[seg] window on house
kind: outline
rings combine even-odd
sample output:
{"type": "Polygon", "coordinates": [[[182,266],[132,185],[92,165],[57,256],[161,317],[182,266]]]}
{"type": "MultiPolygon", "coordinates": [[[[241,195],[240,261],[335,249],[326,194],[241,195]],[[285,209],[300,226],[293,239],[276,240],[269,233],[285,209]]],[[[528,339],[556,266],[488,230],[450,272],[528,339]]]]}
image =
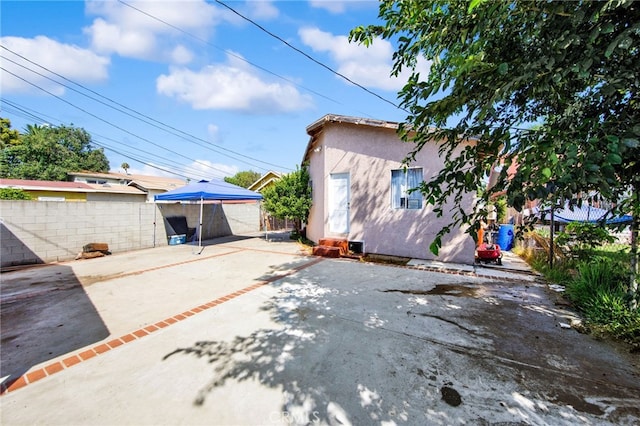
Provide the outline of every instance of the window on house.
{"type": "Polygon", "coordinates": [[[423,180],[423,172],[422,168],[412,168],[408,169],[392,170],[391,177],[391,186],[392,208],[397,209],[422,209],[422,195],[420,191],[409,191],[418,187],[423,180]]]}

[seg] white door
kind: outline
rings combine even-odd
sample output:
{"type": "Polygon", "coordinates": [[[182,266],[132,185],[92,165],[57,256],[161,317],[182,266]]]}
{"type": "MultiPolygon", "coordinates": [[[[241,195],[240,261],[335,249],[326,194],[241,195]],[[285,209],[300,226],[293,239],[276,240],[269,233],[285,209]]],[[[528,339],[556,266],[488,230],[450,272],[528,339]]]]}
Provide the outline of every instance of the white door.
{"type": "Polygon", "coordinates": [[[342,173],[340,174],[330,174],[328,203],[329,201],[329,231],[332,233],[349,234],[349,207],[350,203],[349,178],[349,173],[342,173]]]}

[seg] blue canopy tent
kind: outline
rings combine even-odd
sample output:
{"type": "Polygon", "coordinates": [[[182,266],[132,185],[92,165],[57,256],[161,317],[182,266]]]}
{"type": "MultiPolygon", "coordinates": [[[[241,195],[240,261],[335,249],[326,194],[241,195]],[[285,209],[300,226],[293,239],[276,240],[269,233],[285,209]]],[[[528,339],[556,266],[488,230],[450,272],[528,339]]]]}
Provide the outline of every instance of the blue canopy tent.
{"type": "Polygon", "coordinates": [[[203,205],[205,200],[210,201],[239,201],[262,200],[262,195],[253,191],[219,180],[201,180],[201,181],[188,184],[182,187],[154,196],[154,201],[200,201],[199,238],[199,248],[202,244],[202,231],[203,205]]]}
{"type": "MultiPolygon", "coordinates": [[[[629,215],[614,216],[609,213],[608,210],[594,207],[584,204],[580,208],[576,205],[570,208],[567,202],[563,208],[558,208],[554,210],[554,221],[560,223],[580,222],[597,223],[603,221],[607,224],[631,223],[632,217],[629,215]]],[[[545,220],[550,220],[550,210],[545,210],[542,218],[545,220]]]]}

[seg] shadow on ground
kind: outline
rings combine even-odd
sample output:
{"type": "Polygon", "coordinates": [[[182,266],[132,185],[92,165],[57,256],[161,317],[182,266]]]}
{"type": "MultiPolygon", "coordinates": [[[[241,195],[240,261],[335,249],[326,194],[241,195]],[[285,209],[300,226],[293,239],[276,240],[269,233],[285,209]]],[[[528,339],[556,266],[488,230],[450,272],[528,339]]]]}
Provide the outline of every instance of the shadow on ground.
{"type": "Polygon", "coordinates": [[[97,311],[70,267],[62,265],[39,267],[37,273],[43,277],[42,268],[47,268],[46,281],[35,281],[27,269],[2,275],[2,299],[0,311],[1,332],[0,357],[0,375],[3,387],[9,385],[34,366],[104,339],[108,336],[109,332],[97,311]]]}
{"type": "Polygon", "coordinates": [[[292,424],[380,424],[441,424],[464,423],[573,424],[577,423],[632,424],[640,415],[638,375],[605,346],[573,331],[559,330],[557,323],[560,314],[547,299],[543,288],[527,285],[515,285],[465,277],[463,282],[456,276],[383,266],[340,261],[326,261],[272,284],[279,292],[261,306],[280,327],[262,329],[229,341],[200,341],[167,354],[164,359],[185,355],[207,360],[210,365],[210,382],[193,394],[193,405],[216,404],[215,398],[207,398],[230,382],[256,381],[265,386],[283,391],[282,418],[292,424]],[[345,276],[344,283],[335,279],[345,276]]]}

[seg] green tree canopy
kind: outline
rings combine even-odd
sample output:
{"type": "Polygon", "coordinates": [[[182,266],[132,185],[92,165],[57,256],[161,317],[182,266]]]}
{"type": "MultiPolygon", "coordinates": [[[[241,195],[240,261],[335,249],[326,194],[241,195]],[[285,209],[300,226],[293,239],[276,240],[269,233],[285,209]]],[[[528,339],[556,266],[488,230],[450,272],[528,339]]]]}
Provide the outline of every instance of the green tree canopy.
{"type": "Polygon", "coordinates": [[[11,123],[9,119],[5,118],[0,118],[0,149],[20,143],[20,133],[16,130],[11,128],[11,123]]]}
{"type": "MultiPolygon", "coordinates": [[[[481,207],[495,193],[505,190],[510,205],[520,210],[528,199],[549,203],[594,195],[616,202],[615,209],[634,213],[636,234],[640,207],[640,110],[638,100],[640,80],[640,3],[628,0],[559,2],[535,0],[520,1],[382,0],[378,14],[385,24],[354,28],[350,39],[369,45],[378,37],[397,41],[394,57],[393,75],[407,68],[413,72],[398,96],[408,115],[400,130],[401,137],[416,144],[409,162],[426,143],[438,143],[446,165],[434,178],[420,187],[426,198],[440,215],[446,199],[460,199],[462,193],[475,192],[494,165],[504,161],[504,166],[495,186],[484,192],[481,207]],[[421,75],[415,68],[417,58],[425,58],[432,63],[429,75],[421,75]],[[507,168],[513,164],[519,164],[514,177],[507,177],[507,168]],[[464,147],[460,144],[467,138],[477,138],[476,145],[464,147]]],[[[451,225],[442,230],[431,249],[437,250],[441,236],[453,225],[470,224],[469,233],[474,236],[480,218],[487,213],[477,206],[469,212],[459,206],[453,213],[451,225]]]]}
{"type": "Polygon", "coordinates": [[[250,186],[260,178],[261,174],[254,171],[251,170],[247,171],[241,171],[237,173],[231,177],[225,177],[224,181],[228,183],[246,188],[250,186]]]}
{"type": "Polygon", "coordinates": [[[25,133],[21,135],[20,143],[6,146],[0,152],[0,176],[4,178],[63,181],[67,179],[67,172],[78,171],[109,172],[109,163],[102,149],[94,149],[91,144],[91,136],[84,129],[71,126],[50,126],[28,125],[25,133]]]}
{"type": "Polygon", "coordinates": [[[263,206],[265,210],[273,216],[280,219],[290,219],[294,221],[296,232],[300,231],[302,222],[306,222],[312,205],[311,190],[309,174],[306,167],[302,167],[293,172],[285,175],[263,191],[263,206]]]}

